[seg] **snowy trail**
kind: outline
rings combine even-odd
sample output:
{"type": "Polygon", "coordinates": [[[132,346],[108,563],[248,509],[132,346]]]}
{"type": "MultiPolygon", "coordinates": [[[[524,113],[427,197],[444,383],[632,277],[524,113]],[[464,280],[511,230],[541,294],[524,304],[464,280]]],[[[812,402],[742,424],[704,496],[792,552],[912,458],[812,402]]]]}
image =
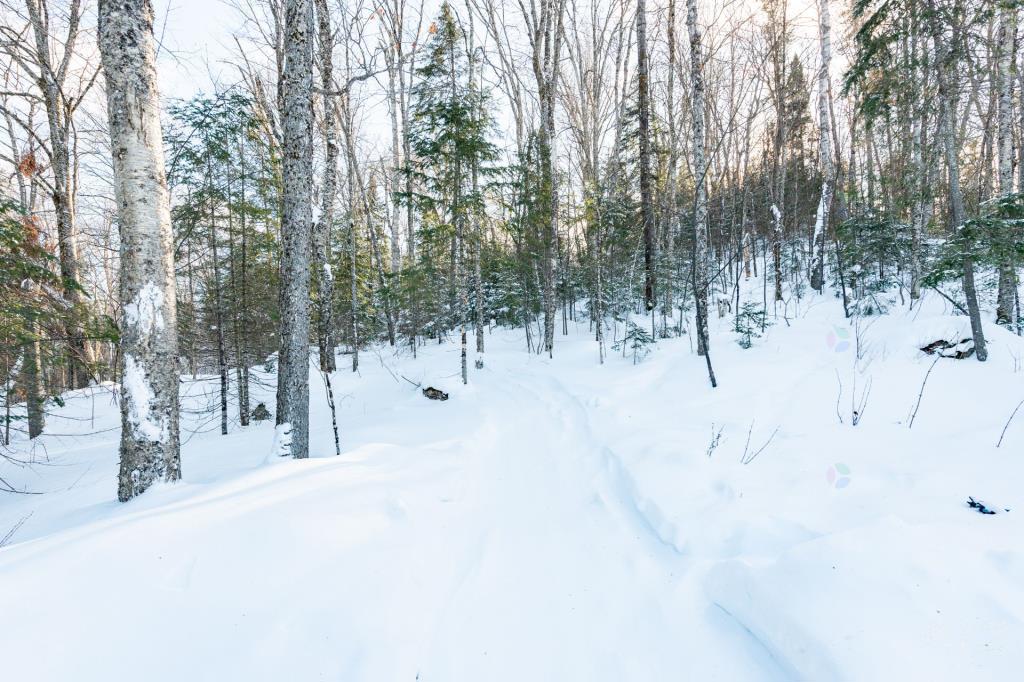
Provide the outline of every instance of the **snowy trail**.
{"type": "MultiPolygon", "coordinates": [[[[488,340],[487,365],[461,386],[455,344],[431,345],[414,358],[383,348],[367,354],[359,375],[341,370],[335,375],[343,453],[335,458],[329,412],[321,392],[311,394],[312,460],[267,460],[272,424],[235,427],[226,438],[207,428],[216,382],[202,378],[182,385],[186,416],[182,483],[157,486],[124,506],[114,500],[118,412],[107,387],[67,396],[54,432],[17,452],[39,466],[0,465],[5,480],[46,494],[0,497],[0,534],[13,533],[0,555],[0,660],[11,679],[98,682],[132,669],[151,682],[228,679],[366,682],[648,682],[679,680],[1011,679],[1024,663],[1024,571],[1021,428],[1012,427],[1002,450],[991,447],[1021,389],[1011,361],[1024,353],[1024,341],[1004,334],[985,367],[949,362],[936,369],[914,430],[902,424],[930,361],[919,357],[920,337],[899,318],[879,318],[872,354],[858,376],[875,379],[868,416],[857,428],[836,419],[836,376],[850,387],[855,363],[829,344],[837,322],[824,306],[746,352],[719,330],[720,388],[707,390],[705,368],[683,339],[664,340],[642,364],[616,355],[599,366],[585,324],[561,341],[555,361],[524,353],[521,332],[497,330],[488,340]],[[1016,511],[986,518],[964,507],[966,494],[995,500],[1016,511]],[[773,445],[750,466],[739,463],[749,431],[755,449],[778,430],[773,445]],[[449,402],[428,401],[403,378],[449,391],[449,402]],[[825,476],[838,461],[852,474],[842,488],[825,476]],[[893,654],[893,642],[903,642],[912,655],[893,654]]],[[[262,375],[254,397],[273,405],[272,375],[262,375]]],[[[950,318],[936,314],[926,334],[949,334],[950,318]]]]}
{"type": "Polygon", "coordinates": [[[639,511],[630,482],[612,454],[593,436],[583,404],[550,376],[501,373],[502,400],[483,413],[475,450],[481,461],[479,510],[471,515],[483,547],[457,586],[439,622],[431,647],[438,656],[422,668],[422,680],[670,680],[682,671],[711,679],[776,679],[775,667],[742,630],[723,621],[721,629],[703,622],[707,614],[679,597],[679,583],[686,569],[685,557],[658,535],[655,526],[639,511]],[[722,657],[706,667],[708,647],[721,649],[722,657]]]}
{"type": "Polygon", "coordinates": [[[32,670],[39,679],[105,679],[116,666],[108,651],[79,636],[101,622],[110,640],[119,642],[118,667],[146,668],[167,645],[179,653],[147,679],[217,679],[240,674],[251,680],[276,680],[299,672],[296,679],[467,681],[663,680],[686,676],[727,680],[783,679],[769,655],[740,627],[706,605],[687,558],[658,532],[658,524],[639,508],[633,484],[617,457],[594,434],[586,408],[544,364],[528,369],[494,360],[460,400],[439,406],[415,397],[411,409],[445,416],[419,429],[426,442],[396,434],[395,443],[368,444],[337,458],[277,462],[221,481],[217,458],[205,463],[212,473],[194,475],[199,486],[165,486],[131,504],[94,507],[100,518],[0,552],[0,577],[25,569],[18,594],[0,589],[0,610],[19,613],[22,594],[33,594],[32,612],[20,615],[15,631],[0,626],[0,651],[16,670],[32,670]],[[41,659],[26,655],[41,631],[64,646],[64,656],[41,659]],[[156,641],[146,634],[167,629],[171,629],[156,641]],[[200,660],[210,668],[196,675],[200,660]]]}

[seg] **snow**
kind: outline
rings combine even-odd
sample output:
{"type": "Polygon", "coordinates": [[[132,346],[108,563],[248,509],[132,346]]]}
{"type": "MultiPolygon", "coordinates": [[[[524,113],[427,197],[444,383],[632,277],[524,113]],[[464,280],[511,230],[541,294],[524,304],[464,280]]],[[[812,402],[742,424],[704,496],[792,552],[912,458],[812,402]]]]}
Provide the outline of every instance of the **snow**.
{"type": "Polygon", "coordinates": [[[275,426],[270,458],[291,456],[291,446],[292,442],[291,431],[291,422],[283,422],[275,426]]]}
{"type": "Polygon", "coordinates": [[[138,440],[146,440],[152,442],[165,442],[169,433],[169,425],[165,416],[152,412],[152,403],[155,397],[152,391],[144,370],[130,353],[126,353],[124,371],[123,386],[134,437],[138,440]]]}
{"type": "Polygon", "coordinates": [[[124,318],[126,323],[138,327],[140,335],[144,337],[156,331],[164,328],[163,310],[164,302],[163,292],[154,282],[149,281],[141,288],[132,301],[124,306],[124,318]]]}
{"type": "MultiPolygon", "coordinates": [[[[487,334],[487,365],[460,384],[458,342],[425,345],[417,355],[382,347],[365,351],[359,374],[335,372],[343,453],[336,458],[324,392],[312,390],[311,460],[265,457],[276,430],[270,421],[218,434],[215,378],[182,381],[183,482],[156,486],[127,504],[116,503],[118,413],[110,384],[72,392],[49,419],[50,436],[15,443],[12,453],[32,466],[0,460],[0,478],[41,495],[0,496],[0,539],[14,530],[0,556],[0,658],[9,679],[100,681],[132,671],[148,680],[493,681],[1015,679],[1024,663],[1024,419],[1011,422],[1001,448],[994,444],[1023,393],[1023,340],[988,324],[990,361],[940,359],[931,373],[912,429],[907,424],[933,358],[917,349],[936,338],[958,339],[970,326],[930,292],[919,306],[851,324],[832,295],[792,301],[749,351],[738,347],[730,316],[711,319],[713,359],[720,386],[712,390],[688,336],[660,341],[639,365],[613,351],[601,365],[586,321],[557,336],[554,359],[528,354],[521,329],[487,334]],[[969,495],[1012,511],[989,516],[966,507],[969,495]],[[426,400],[410,381],[449,392],[448,402],[426,400]],[[858,426],[849,418],[869,382],[871,389],[858,426]],[[740,459],[769,443],[747,466],[740,459]]],[[[253,401],[274,405],[273,377],[254,370],[253,401]]]]}
{"type": "MultiPolygon", "coordinates": [[[[125,360],[123,386],[134,437],[138,440],[147,440],[151,442],[165,442],[169,434],[169,425],[167,419],[152,412],[152,403],[155,397],[144,368],[133,355],[125,352],[125,360]]],[[[124,306],[124,324],[135,328],[139,337],[144,340],[151,335],[164,328],[164,294],[154,282],[150,281],[142,286],[130,303],[124,306]]]]}

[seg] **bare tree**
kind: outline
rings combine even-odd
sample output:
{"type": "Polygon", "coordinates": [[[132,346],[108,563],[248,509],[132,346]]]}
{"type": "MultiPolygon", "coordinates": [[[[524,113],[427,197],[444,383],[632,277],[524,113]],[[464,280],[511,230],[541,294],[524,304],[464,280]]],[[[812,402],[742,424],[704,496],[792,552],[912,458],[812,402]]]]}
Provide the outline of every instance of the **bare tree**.
{"type": "Polygon", "coordinates": [[[830,73],[831,57],[831,27],[829,7],[829,0],[818,0],[820,59],[818,74],[818,95],[817,102],[819,126],[819,162],[822,174],[821,194],[815,220],[812,246],[814,250],[811,269],[811,287],[822,293],[824,286],[824,270],[825,246],[831,212],[835,178],[835,172],[832,154],[831,91],[830,73]]]}
{"type": "Polygon", "coordinates": [[[285,18],[282,127],[283,131],[283,194],[281,279],[281,342],[278,366],[278,396],[275,450],[278,455],[305,459],[309,453],[309,366],[311,210],[312,204],[312,74],[313,0],[287,0],[285,18]]]}
{"type": "Polygon", "coordinates": [[[636,28],[637,34],[638,116],[639,134],[639,178],[644,250],[644,301],[647,312],[653,311],[655,304],[655,265],[654,216],[650,161],[650,118],[648,56],[646,29],[646,11],[645,0],[637,0],[636,28]]]}
{"type": "MultiPolygon", "coordinates": [[[[999,5],[999,18],[997,47],[998,117],[997,139],[999,194],[1005,196],[1013,193],[1014,170],[1013,137],[1013,88],[1016,77],[1015,48],[1017,36],[1017,7],[1011,3],[1004,3],[999,5]]],[[[997,322],[1012,328],[1015,323],[1016,272],[1012,260],[1000,263],[996,318],[997,322]]]]}
{"type": "Polygon", "coordinates": [[[698,22],[696,0],[687,0],[687,24],[690,43],[693,170],[695,181],[695,192],[693,218],[692,282],[695,300],[698,346],[698,353],[705,356],[710,382],[714,388],[717,384],[710,358],[707,315],[707,305],[709,282],[706,271],[707,249],[707,212],[706,183],[708,166],[705,154],[704,100],[705,90],[703,72],[702,34],[698,22]]]}
{"type": "Polygon", "coordinates": [[[771,176],[771,242],[774,282],[774,301],[783,300],[782,244],[784,233],[784,212],[786,208],[785,196],[787,168],[786,157],[786,146],[790,132],[787,127],[789,117],[786,105],[787,53],[790,30],[788,18],[788,0],[765,0],[765,8],[768,15],[765,31],[768,44],[770,76],[768,80],[776,117],[771,158],[772,169],[771,176]]]}
{"type": "MultiPolygon", "coordinates": [[[[99,71],[98,65],[86,63],[82,69],[79,48],[82,31],[83,8],[81,0],[71,0],[64,11],[62,32],[55,24],[56,13],[47,0],[24,0],[31,34],[31,40],[11,26],[0,26],[0,45],[39,88],[39,95],[29,92],[22,93],[26,98],[40,102],[46,114],[48,137],[39,147],[48,157],[51,176],[47,186],[54,210],[61,275],[65,282],[63,297],[74,306],[82,302],[79,286],[82,275],[76,224],[76,199],[78,180],[74,116],[91,88],[99,71]]],[[[76,315],[68,315],[66,326],[68,357],[68,387],[79,388],[87,386],[91,376],[89,368],[90,353],[76,315]]],[[[15,116],[5,104],[9,116],[15,116]]]]}
{"type": "MultiPolygon", "coordinates": [[[[963,34],[963,28],[957,20],[962,14],[959,0],[954,1],[954,15],[951,19],[953,33],[952,42],[945,34],[935,0],[928,0],[932,18],[932,34],[936,55],[936,67],[938,71],[940,118],[939,134],[946,163],[951,227],[953,231],[962,230],[966,219],[966,213],[960,180],[959,151],[955,121],[956,101],[952,75],[963,34]]],[[[987,358],[987,349],[982,325],[975,281],[974,264],[968,248],[962,255],[963,284],[977,360],[984,362],[987,358]]]]}
{"type": "MultiPolygon", "coordinates": [[[[336,137],[337,121],[333,100],[329,94],[323,94],[323,112],[322,127],[324,147],[324,169],[321,190],[321,208],[319,217],[313,229],[313,281],[316,285],[317,335],[319,346],[319,364],[321,371],[328,373],[336,370],[335,353],[333,303],[334,295],[334,277],[331,264],[330,252],[337,187],[337,167],[339,150],[336,137]]],[[[330,14],[326,0],[315,0],[318,35],[321,89],[326,93],[334,89],[333,57],[334,37],[332,32],[330,14]]]]}
{"type": "Polygon", "coordinates": [[[121,322],[121,406],[122,426],[118,496],[121,501],[129,500],[160,480],[173,481],[180,478],[176,306],[170,210],[164,163],[156,77],[152,6],[149,0],[99,0],[99,41],[107,87],[107,104],[121,239],[121,298],[124,312],[121,322]]]}
{"type": "Polygon", "coordinates": [[[543,278],[544,352],[552,357],[555,320],[559,209],[557,166],[555,147],[555,107],[560,67],[560,59],[565,9],[565,0],[539,0],[538,6],[531,4],[531,10],[520,4],[530,47],[532,68],[536,84],[540,119],[537,134],[537,141],[540,165],[542,206],[539,211],[547,216],[543,245],[544,252],[542,266],[543,278]]]}

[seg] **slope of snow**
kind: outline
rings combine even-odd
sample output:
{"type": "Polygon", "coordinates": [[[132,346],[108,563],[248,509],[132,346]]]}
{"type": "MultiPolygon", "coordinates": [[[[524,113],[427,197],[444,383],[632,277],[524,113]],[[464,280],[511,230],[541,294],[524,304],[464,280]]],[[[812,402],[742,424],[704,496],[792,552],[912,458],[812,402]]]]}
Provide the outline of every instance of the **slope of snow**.
{"type": "MultiPolygon", "coordinates": [[[[1024,414],[1010,424],[1001,448],[994,447],[1010,413],[1024,395],[1024,342],[991,325],[989,362],[934,360],[916,349],[938,338],[964,338],[966,318],[948,316],[939,298],[850,326],[835,299],[813,297],[788,310],[749,351],[737,347],[728,318],[714,321],[712,352],[720,388],[709,389],[703,360],[692,353],[689,336],[661,341],[640,365],[614,351],[602,367],[585,321],[557,340],[554,360],[526,354],[522,332],[496,330],[487,337],[486,365],[461,386],[457,345],[427,345],[416,359],[386,348],[364,353],[358,376],[341,369],[333,376],[344,454],[335,458],[327,403],[318,382],[312,387],[311,460],[268,460],[275,429],[267,422],[219,436],[215,381],[183,382],[183,482],[156,487],[127,505],[115,502],[119,414],[109,386],[74,392],[33,446],[20,440],[11,454],[27,463],[0,461],[0,476],[18,488],[43,494],[0,496],[0,586],[0,660],[9,679],[108,681],[129,670],[146,680],[545,681],[852,679],[1012,679],[1024,664],[1024,414]],[[1009,511],[987,517],[965,507],[968,495],[1009,511]],[[449,391],[448,402],[426,401],[410,381],[449,391]],[[932,368],[912,428],[907,428],[928,369],[932,368]]],[[[273,410],[273,376],[260,373],[252,395],[273,410]]]]}

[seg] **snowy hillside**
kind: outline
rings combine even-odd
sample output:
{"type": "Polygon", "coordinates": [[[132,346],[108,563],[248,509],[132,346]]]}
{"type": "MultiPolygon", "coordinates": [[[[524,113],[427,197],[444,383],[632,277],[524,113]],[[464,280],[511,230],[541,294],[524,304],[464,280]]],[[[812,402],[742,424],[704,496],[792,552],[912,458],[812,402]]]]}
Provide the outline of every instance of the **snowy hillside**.
{"type": "MultiPolygon", "coordinates": [[[[324,391],[313,373],[311,421],[313,459],[269,461],[272,421],[218,435],[214,381],[183,382],[183,482],[159,486],[125,505],[115,501],[119,416],[110,385],[74,392],[50,419],[52,433],[15,444],[19,463],[0,461],[0,478],[29,494],[0,496],[0,663],[4,679],[101,681],[130,676],[146,680],[537,681],[1015,679],[1024,663],[1024,415],[1019,413],[995,448],[1009,416],[1024,394],[1024,341],[989,325],[989,362],[937,360],[917,350],[933,340],[970,337],[967,318],[950,316],[942,300],[929,294],[921,308],[863,320],[855,330],[835,299],[811,297],[744,350],[737,344],[730,317],[712,320],[712,348],[720,386],[712,390],[688,336],[660,341],[640,363],[613,352],[602,367],[585,321],[570,327],[551,360],[526,353],[522,331],[493,330],[484,367],[461,386],[457,344],[427,345],[416,359],[385,347],[363,354],[360,374],[335,373],[343,453],[336,458],[324,391]],[[426,400],[410,381],[450,392],[448,402],[426,400]],[[1001,512],[987,516],[967,507],[970,496],[1001,512]]],[[[258,395],[273,410],[273,373],[261,373],[258,395]]]]}

